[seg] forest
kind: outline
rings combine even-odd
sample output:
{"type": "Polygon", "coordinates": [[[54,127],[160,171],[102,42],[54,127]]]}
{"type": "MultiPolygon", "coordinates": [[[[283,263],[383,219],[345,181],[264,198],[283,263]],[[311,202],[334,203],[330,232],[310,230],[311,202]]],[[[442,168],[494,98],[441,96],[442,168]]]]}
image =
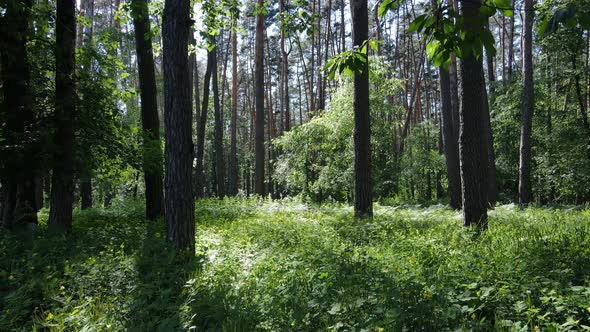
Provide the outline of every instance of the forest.
{"type": "Polygon", "coordinates": [[[590,0],[0,0],[0,331],[590,331],[590,0]]]}

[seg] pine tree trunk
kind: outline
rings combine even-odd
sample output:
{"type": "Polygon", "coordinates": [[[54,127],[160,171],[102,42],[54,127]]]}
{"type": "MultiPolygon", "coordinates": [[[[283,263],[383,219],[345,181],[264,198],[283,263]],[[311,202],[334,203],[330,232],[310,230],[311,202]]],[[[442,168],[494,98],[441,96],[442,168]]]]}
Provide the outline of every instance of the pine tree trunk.
{"type": "Polygon", "coordinates": [[[138,66],[139,85],[141,101],[141,114],[143,134],[143,167],[145,183],[146,219],[153,220],[163,215],[163,181],[162,177],[163,169],[163,160],[160,138],[160,125],[158,113],[157,93],[151,35],[151,30],[147,0],[132,0],[131,5],[135,35],[138,66]]]}
{"type": "Polygon", "coordinates": [[[524,42],[523,57],[523,88],[522,111],[521,125],[520,146],[519,171],[519,203],[524,206],[530,203],[532,199],[531,184],[531,148],[532,120],[534,109],[534,91],[532,53],[532,38],[534,14],[533,0],[524,0],[523,44],[524,42]]]}
{"type": "MultiPolygon", "coordinates": [[[[371,158],[370,138],[371,134],[369,104],[369,69],[368,58],[362,69],[362,73],[355,73],[354,78],[354,139],[355,149],[354,153],[355,159],[354,163],[355,175],[355,194],[354,199],[355,217],[372,217],[373,212],[372,207],[371,158]]],[[[351,0],[351,8],[353,27],[353,45],[360,47],[368,38],[368,8],[367,0],[351,0]]]]}
{"type": "Polygon", "coordinates": [[[439,70],[439,76],[441,95],[442,134],[444,151],[446,163],[447,173],[448,189],[451,209],[461,209],[461,183],[459,161],[459,154],[458,141],[455,136],[455,132],[453,124],[453,119],[451,97],[451,93],[450,76],[448,71],[441,67],[439,70]]]}
{"type": "Polygon", "coordinates": [[[162,29],[163,41],[163,48],[165,131],[166,142],[165,151],[165,212],[167,224],[167,239],[175,245],[179,250],[187,250],[190,256],[194,255],[195,243],[194,202],[192,192],[192,157],[193,153],[192,134],[192,109],[190,101],[190,94],[188,62],[188,45],[190,26],[190,0],[166,0],[164,10],[162,29]]]}
{"type": "Polygon", "coordinates": [[[56,147],[53,166],[50,211],[48,226],[53,229],[66,231],[71,229],[74,185],[73,180],[73,171],[74,155],[73,151],[74,141],[74,120],[76,113],[76,96],[74,79],[75,57],[76,20],[75,13],[75,0],[57,0],[56,27],[56,83],[55,118],[56,128],[54,143],[56,147]]]}
{"type": "Polygon", "coordinates": [[[232,34],[232,97],[231,108],[230,131],[230,195],[234,196],[238,194],[238,170],[237,147],[237,114],[238,92],[238,82],[237,41],[237,31],[234,30],[232,34]]]}
{"type": "Polygon", "coordinates": [[[494,142],[490,115],[489,100],[485,84],[485,77],[482,77],[481,81],[482,87],[482,100],[483,122],[483,128],[486,142],[487,160],[487,200],[490,207],[494,207],[498,199],[497,177],[496,164],[496,159],[494,147],[494,142]]]}
{"type": "MultiPolygon", "coordinates": [[[[487,167],[481,167],[487,164],[486,140],[483,131],[483,116],[482,103],[483,93],[482,88],[483,66],[481,61],[471,55],[463,58],[460,65],[461,89],[460,95],[461,103],[459,114],[460,120],[460,128],[459,151],[462,186],[462,201],[465,226],[476,226],[480,229],[485,229],[487,225],[487,167]]],[[[481,0],[474,0],[469,2],[463,2],[461,12],[467,33],[477,33],[481,0]]]]}
{"type": "Polygon", "coordinates": [[[92,178],[89,176],[81,180],[80,183],[81,208],[83,210],[87,209],[92,208],[93,203],[92,190],[92,178]]]}
{"type": "Polygon", "coordinates": [[[6,227],[12,227],[18,224],[31,223],[37,223],[37,212],[39,208],[36,202],[36,188],[35,184],[38,153],[37,142],[27,133],[35,123],[35,116],[32,109],[33,102],[30,87],[30,77],[26,46],[32,2],[27,0],[21,2],[11,1],[7,2],[4,16],[0,22],[1,74],[3,89],[3,94],[0,118],[4,119],[4,145],[0,149],[2,169],[1,173],[5,178],[4,216],[0,215],[0,219],[6,227]]]}
{"type": "Polygon", "coordinates": [[[218,48],[215,48],[212,52],[212,59],[213,63],[212,68],[212,84],[214,104],[214,118],[215,122],[214,127],[214,158],[213,162],[215,167],[215,171],[217,188],[216,192],[219,198],[223,198],[225,195],[225,162],[223,148],[223,124],[222,113],[220,103],[218,80],[218,65],[217,56],[218,48]]]}
{"type": "MultiPolygon", "coordinates": [[[[255,103],[256,107],[255,112],[255,182],[254,189],[256,195],[265,196],[265,187],[264,183],[265,177],[265,155],[264,140],[265,132],[264,127],[265,123],[264,104],[264,58],[264,15],[261,11],[257,14],[256,23],[255,70],[255,103]]],[[[264,0],[258,0],[258,6],[262,7],[264,4],[264,0]]]]}
{"type": "MultiPolygon", "coordinates": [[[[196,198],[202,198],[204,195],[204,187],[205,185],[203,164],[204,152],[204,145],[206,130],[208,106],[209,102],[211,76],[213,69],[213,60],[215,49],[207,52],[207,66],[204,78],[204,87],[202,105],[197,128],[197,148],[195,176],[195,188],[194,192],[196,198]]],[[[214,39],[212,43],[215,43],[214,39]]]]}

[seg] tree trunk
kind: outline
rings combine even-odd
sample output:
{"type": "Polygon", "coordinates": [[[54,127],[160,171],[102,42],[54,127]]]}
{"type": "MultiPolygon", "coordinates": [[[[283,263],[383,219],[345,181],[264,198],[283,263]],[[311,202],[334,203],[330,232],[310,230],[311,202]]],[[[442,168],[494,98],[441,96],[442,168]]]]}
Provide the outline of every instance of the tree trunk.
{"type": "Polygon", "coordinates": [[[214,118],[215,122],[214,127],[214,158],[213,162],[215,166],[215,171],[217,186],[216,185],[217,190],[216,191],[219,198],[223,198],[225,195],[225,162],[223,148],[223,125],[222,112],[220,102],[218,80],[218,63],[217,58],[218,48],[216,47],[212,52],[213,60],[212,71],[212,84],[214,104],[214,118]]]}
{"type": "Polygon", "coordinates": [[[74,141],[74,119],[76,115],[76,97],[74,77],[75,59],[75,38],[76,31],[75,0],[57,0],[56,27],[56,67],[55,118],[56,128],[54,140],[55,147],[53,171],[52,176],[52,185],[50,211],[48,226],[53,229],[66,231],[72,228],[72,211],[74,186],[73,179],[73,171],[74,155],[73,151],[74,141]]]}
{"type": "Polygon", "coordinates": [[[234,30],[232,34],[232,97],[231,108],[230,131],[230,195],[235,196],[238,192],[238,170],[237,147],[237,114],[238,92],[238,72],[237,51],[237,30],[235,26],[237,18],[234,18],[234,30]]]}
{"type": "Polygon", "coordinates": [[[496,164],[496,158],[494,148],[494,143],[491,125],[490,111],[487,91],[485,85],[485,77],[482,77],[481,81],[482,87],[482,100],[483,122],[483,128],[486,142],[487,160],[487,200],[490,207],[494,207],[498,199],[497,177],[496,164]]]}
{"type": "Polygon", "coordinates": [[[89,175],[80,181],[81,210],[82,209],[83,210],[87,209],[92,208],[93,204],[92,189],[92,179],[89,175]]]}
{"type": "MultiPolygon", "coordinates": [[[[290,109],[289,86],[289,70],[288,55],[285,48],[285,36],[286,34],[285,27],[281,27],[281,59],[283,80],[282,81],[283,87],[282,89],[284,120],[282,123],[282,131],[289,131],[291,127],[290,120],[290,109]]],[[[285,5],[285,0],[280,0],[280,9],[282,13],[286,10],[285,5]]]]}
{"type": "Polygon", "coordinates": [[[453,124],[450,78],[449,72],[442,67],[439,67],[439,76],[441,95],[442,134],[444,151],[446,163],[447,173],[448,188],[450,203],[450,207],[454,209],[461,209],[461,183],[459,161],[459,154],[458,141],[455,135],[453,124]]]}
{"type": "MultiPolygon", "coordinates": [[[[509,19],[508,43],[507,48],[508,46],[508,54],[506,74],[506,81],[509,82],[512,80],[512,71],[514,59],[514,50],[513,43],[514,45],[515,22],[515,17],[513,14],[509,19]]],[[[514,8],[515,0],[512,0],[512,8],[514,8]]]]}
{"type": "Polygon", "coordinates": [[[531,182],[531,147],[532,121],[534,109],[534,89],[533,74],[532,51],[532,38],[534,14],[533,0],[524,0],[524,12],[523,35],[524,46],[523,51],[523,85],[521,129],[520,140],[519,179],[519,203],[523,206],[528,204],[532,201],[531,182]]]}
{"type": "MultiPolygon", "coordinates": [[[[476,225],[479,229],[485,229],[487,225],[487,167],[481,167],[487,164],[487,155],[485,137],[483,133],[482,87],[483,69],[482,62],[471,55],[463,58],[460,65],[461,89],[460,97],[461,103],[459,114],[460,120],[460,129],[459,150],[462,187],[462,200],[464,220],[464,226],[476,225]]],[[[461,11],[467,33],[477,33],[481,0],[474,0],[462,3],[461,11]]]]}
{"type": "MultiPolygon", "coordinates": [[[[194,68],[194,89],[195,111],[195,117],[196,121],[195,126],[197,133],[197,141],[198,141],[201,115],[200,86],[199,75],[198,62],[195,57],[194,68]]],[[[197,168],[198,162],[197,164],[198,148],[198,142],[194,147],[195,165],[193,183],[193,193],[194,197],[197,197],[198,186],[197,173],[197,168]]]]}
{"type": "Polygon", "coordinates": [[[3,184],[6,188],[4,196],[4,216],[0,215],[0,221],[8,228],[25,223],[37,223],[37,212],[39,208],[36,202],[35,172],[38,167],[37,156],[37,142],[27,133],[35,123],[35,116],[32,109],[33,99],[30,89],[30,77],[26,46],[32,2],[28,0],[22,2],[8,1],[6,5],[5,15],[0,22],[1,74],[3,86],[3,102],[0,116],[4,121],[4,145],[0,151],[2,155],[2,174],[5,180],[3,184]]]}
{"type": "Polygon", "coordinates": [[[162,152],[160,138],[159,120],[157,104],[157,93],[151,35],[151,30],[147,0],[132,0],[131,5],[135,34],[141,104],[141,114],[143,134],[143,167],[145,183],[146,219],[153,220],[163,215],[163,205],[162,152]]]}
{"type": "Polygon", "coordinates": [[[193,146],[192,141],[192,109],[190,101],[190,94],[188,62],[188,45],[190,26],[190,0],[165,0],[162,29],[163,41],[163,53],[165,116],[165,135],[166,139],[165,154],[165,206],[167,226],[167,239],[175,245],[177,249],[186,250],[188,255],[194,255],[195,243],[194,202],[192,193],[191,178],[193,146]]]}
{"type": "MultiPolygon", "coordinates": [[[[362,73],[355,73],[354,78],[354,139],[355,149],[354,153],[355,159],[354,163],[355,175],[355,202],[354,207],[355,213],[355,217],[372,217],[372,194],[371,171],[371,159],[370,138],[371,134],[369,104],[369,68],[367,59],[362,69],[362,73]]],[[[351,10],[353,26],[353,45],[360,47],[368,38],[368,8],[367,0],[351,0],[351,10]]]]}
{"type": "Polygon", "coordinates": [[[94,0],[84,0],[84,14],[87,19],[85,20],[90,22],[89,23],[89,24],[84,26],[83,30],[83,34],[82,38],[83,44],[86,44],[92,41],[93,32],[94,16],[94,0]]]}
{"type": "MultiPolygon", "coordinates": [[[[264,130],[265,119],[264,108],[264,58],[264,15],[262,11],[257,14],[256,24],[255,69],[255,105],[256,103],[255,117],[255,195],[265,196],[265,191],[264,178],[265,169],[264,130]]],[[[264,4],[264,0],[258,0],[258,6],[262,7],[264,4]]]]}
{"type": "MultiPolygon", "coordinates": [[[[213,60],[215,49],[207,52],[207,66],[204,78],[204,88],[201,112],[198,116],[200,117],[197,128],[197,150],[195,175],[196,179],[195,184],[196,187],[194,192],[196,198],[202,198],[204,195],[204,187],[205,183],[204,178],[203,164],[204,150],[204,145],[206,130],[208,106],[209,102],[210,87],[211,77],[213,69],[213,60]]],[[[215,43],[214,39],[212,43],[215,43]]]]}

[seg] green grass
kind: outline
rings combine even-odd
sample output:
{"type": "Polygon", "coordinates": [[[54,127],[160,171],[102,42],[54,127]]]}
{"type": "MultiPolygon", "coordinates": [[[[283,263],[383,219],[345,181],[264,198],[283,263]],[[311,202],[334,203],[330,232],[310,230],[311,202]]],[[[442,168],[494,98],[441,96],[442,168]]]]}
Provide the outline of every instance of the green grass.
{"type": "Polygon", "coordinates": [[[542,330],[555,331],[588,329],[590,325],[590,210],[531,208],[520,212],[513,206],[502,206],[491,212],[489,230],[479,236],[462,227],[459,213],[440,207],[376,207],[374,220],[367,223],[355,222],[350,207],[333,205],[315,207],[293,201],[229,200],[206,200],[197,204],[196,258],[189,262],[178,258],[166,243],[164,224],[143,221],[141,205],[133,205],[108,211],[93,210],[77,214],[73,232],[67,236],[48,233],[43,222],[37,231],[0,232],[0,331],[32,330],[137,331],[207,330],[246,331],[260,330],[287,331],[337,330],[342,331],[397,331],[492,330],[499,331],[542,330]]]}

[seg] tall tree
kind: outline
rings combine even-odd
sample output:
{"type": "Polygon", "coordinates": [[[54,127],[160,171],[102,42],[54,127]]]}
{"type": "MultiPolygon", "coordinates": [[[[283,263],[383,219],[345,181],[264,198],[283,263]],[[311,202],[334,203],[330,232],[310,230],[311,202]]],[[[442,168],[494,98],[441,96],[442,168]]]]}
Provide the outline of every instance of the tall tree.
{"type": "MultiPolygon", "coordinates": [[[[289,85],[289,71],[288,54],[285,47],[286,31],[285,24],[281,24],[281,53],[282,75],[282,103],[284,120],[282,121],[281,128],[282,131],[289,131],[291,126],[290,121],[290,108],[289,85]]],[[[285,0],[280,0],[280,9],[281,13],[285,13],[286,7],[285,0]]]]}
{"type": "Polygon", "coordinates": [[[75,59],[75,43],[76,31],[75,0],[57,0],[56,27],[56,43],[55,56],[56,60],[55,95],[55,124],[56,128],[54,140],[55,148],[51,192],[50,213],[48,223],[50,228],[61,230],[70,230],[72,223],[72,211],[74,187],[73,182],[73,171],[74,155],[73,151],[74,141],[74,120],[76,113],[76,98],[74,77],[75,59]]]}
{"type": "MultiPolygon", "coordinates": [[[[77,164],[80,168],[78,171],[78,175],[80,179],[80,185],[81,207],[82,210],[92,208],[93,203],[92,188],[92,167],[87,163],[82,162],[77,164]]],[[[84,0],[84,8],[83,10],[85,18],[85,23],[78,39],[82,38],[82,44],[77,46],[88,45],[92,43],[94,22],[94,0],[84,0]]],[[[81,68],[86,67],[86,71],[92,69],[90,60],[87,64],[81,64],[81,68]]],[[[83,146],[84,152],[89,154],[90,146],[83,146]]]]}
{"type": "MultiPolygon", "coordinates": [[[[373,212],[372,207],[371,160],[370,138],[371,134],[369,104],[369,74],[368,57],[363,66],[361,73],[355,73],[354,78],[354,163],[355,174],[354,205],[355,217],[372,217],[373,212]]],[[[353,46],[357,47],[361,47],[363,43],[368,42],[368,7],[367,0],[350,0],[353,32],[353,46]]]]}
{"type": "Polygon", "coordinates": [[[519,168],[519,204],[524,205],[529,204],[532,198],[531,187],[531,146],[532,120],[534,109],[534,89],[533,74],[532,51],[532,38],[534,15],[534,4],[533,0],[524,0],[523,47],[523,84],[522,107],[519,168]]]}
{"type": "Polygon", "coordinates": [[[237,124],[238,90],[238,66],[237,55],[238,51],[237,46],[237,35],[236,18],[233,18],[234,26],[232,34],[232,94],[231,107],[230,130],[230,195],[237,195],[238,191],[238,169],[237,146],[237,124]]]}
{"type": "MultiPolygon", "coordinates": [[[[479,50],[473,49],[468,55],[464,55],[460,63],[460,99],[461,104],[459,112],[460,124],[459,150],[462,187],[462,202],[465,227],[474,225],[481,229],[485,229],[487,225],[487,167],[481,167],[487,164],[487,154],[486,141],[483,131],[483,85],[481,81],[483,77],[483,65],[481,59],[477,59],[474,54],[477,50],[481,54],[481,45],[479,50]]],[[[462,2],[461,13],[464,23],[465,33],[472,36],[477,35],[483,27],[480,21],[480,12],[481,0],[474,0],[467,2],[462,2]]]]}
{"type": "Polygon", "coordinates": [[[439,71],[442,125],[442,138],[447,171],[448,190],[449,194],[451,208],[456,209],[461,209],[461,185],[458,142],[453,126],[453,120],[451,96],[450,73],[444,68],[440,66],[439,71]]]}
{"type": "Polygon", "coordinates": [[[188,59],[188,45],[190,26],[190,0],[165,0],[162,28],[163,47],[165,136],[166,140],[165,151],[165,203],[167,227],[167,239],[179,249],[186,249],[191,256],[194,252],[195,246],[194,203],[192,189],[192,155],[193,151],[192,136],[192,110],[190,98],[188,59]]]}
{"type": "Polygon", "coordinates": [[[265,25],[264,21],[265,15],[264,0],[258,0],[257,5],[256,27],[255,50],[255,140],[255,183],[254,187],[256,195],[265,196],[265,187],[264,183],[265,175],[265,155],[264,138],[265,134],[264,127],[265,123],[264,104],[264,37],[265,25]]]}
{"type": "Polygon", "coordinates": [[[223,145],[223,125],[222,110],[220,104],[218,77],[218,67],[217,54],[220,48],[216,47],[213,51],[212,79],[212,83],[214,107],[214,161],[217,189],[217,195],[221,198],[225,196],[225,159],[223,145]]]}
{"type": "MultiPolygon", "coordinates": [[[[204,84],[203,82],[204,89],[203,93],[202,106],[199,113],[197,113],[199,120],[197,123],[197,145],[196,150],[195,185],[196,187],[194,191],[196,198],[202,198],[204,195],[204,173],[203,169],[204,147],[207,118],[209,100],[211,76],[213,69],[213,60],[215,49],[207,51],[207,66],[204,78],[204,84]]],[[[215,46],[215,41],[213,38],[212,42],[215,46]]]]}
{"type": "Polygon", "coordinates": [[[3,178],[2,185],[3,194],[2,203],[3,209],[0,220],[7,228],[24,223],[36,223],[38,206],[35,197],[36,186],[35,179],[37,164],[35,153],[35,140],[32,136],[32,127],[35,121],[30,84],[29,62],[26,45],[28,38],[32,0],[23,1],[7,1],[5,14],[0,20],[0,45],[2,49],[0,55],[2,86],[3,94],[0,118],[4,119],[4,135],[6,142],[1,151],[3,168],[1,174],[3,178]]]}
{"type": "Polygon", "coordinates": [[[151,27],[147,0],[132,0],[131,5],[135,34],[141,104],[141,114],[143,134],[143,167],[145,183],[146,216],[148,220],[153,220],[163,215],[163,205],[162,152],[160,140],[160,134],[157,98],[157,93],[151,34],[151,27]]]}

